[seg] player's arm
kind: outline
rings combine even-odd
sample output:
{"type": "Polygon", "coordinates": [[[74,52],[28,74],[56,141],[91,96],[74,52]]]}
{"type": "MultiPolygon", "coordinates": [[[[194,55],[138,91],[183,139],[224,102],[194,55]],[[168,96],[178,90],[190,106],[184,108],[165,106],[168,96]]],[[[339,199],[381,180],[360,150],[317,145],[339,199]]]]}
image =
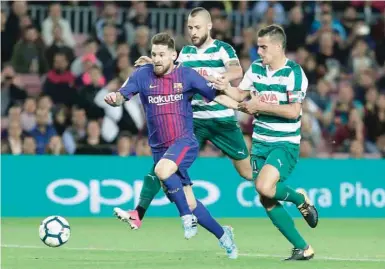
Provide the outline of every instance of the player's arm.
{"type": "Polygon", "coordinates": [[[277,105],[265,103],[260,101],[260,106],[258,109],[258,114],[266,114],[273,115],[290,119],[297,119],[299,116],[301,111],[302,105],[308,85],[308,81],[305,75],[300,66],[296,66],[293,70],[289,77],[289,84],[287,87],[287,99],[289,104],[277,105]]]}
{"type": "Polygon", "coordinates": [[[226,79],[221,78],[217,79],[214,83],[214,87],[219,90],[236,101],[240,102],[244,100],[248,97],[250,96],[250,92],[253,88],[253,83],[251,74],[252,72],[250,67],[246,73],[238,87],[231,87],[226,80],[226,79]]]}
{"type": "Polygon", "coordinates": [[[239,102],[236,101],[228,96],[223,94],[219,94],[214,98],[214,102],[215,101],[220,104],[229,108],[234,109],[238,109],[239,102]]]}
{"type": "Polygon", "coordinates": [[[243,73],[239,60],[234,49],[231,45],[227,44],[225,44],[221,49],[220,51],[222,60],[225,64],[226,72],[221,75],[226,78],[226,80],[230,82],[234,82],[236,80],[242,79],[243,73]]]}
{"type": "Polygon", "coordinates": [[[104,99],[106,103],[112,106],[120,106],[126,101],[130,100],[134,95],[138,93],[139,89],[139,87],[137,81],[137,70],[133,75],[126,80],[121,87],[117,92],[112,92],[106,95],[105,99],[104,99]]]}

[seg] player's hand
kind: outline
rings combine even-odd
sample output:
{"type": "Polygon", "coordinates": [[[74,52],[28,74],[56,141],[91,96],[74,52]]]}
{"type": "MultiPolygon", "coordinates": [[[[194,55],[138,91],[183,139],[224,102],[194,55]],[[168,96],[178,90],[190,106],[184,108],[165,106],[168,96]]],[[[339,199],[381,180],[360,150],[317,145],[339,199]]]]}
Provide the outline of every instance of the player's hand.
{"type": "Polygon", "coordinates": [[[151,58],[147,56],[141,56],[140,58],[135,61],[134,66],[137,67],[147,64],[149,64],[153,62],[151,58]]]}
{"type": "Polygon", "coordinates": [[[218,77],[217,79],[218,83],[222,84],[227,85],[230,83],[228,78],[227,77],[222,75],[223,76],[218,77]]]}
{"type": "Polygon", "coordinates": [[[258,113],[262,108],[264,104],[260,99],[261,98],[253,93],[251,95],[251,99],[248,101],[246,101],[239,103],[238,108],[239,111],[253,115],[258,113]]]}
{"type": "Polygon", "coordinates": [[[111,106],[115,106],[113,107],[121,105],[121,101],[119,97],[118,93],[114,92],[111,92],[106,95],[104,99],[106,103],[110,105],[111,106]]]}

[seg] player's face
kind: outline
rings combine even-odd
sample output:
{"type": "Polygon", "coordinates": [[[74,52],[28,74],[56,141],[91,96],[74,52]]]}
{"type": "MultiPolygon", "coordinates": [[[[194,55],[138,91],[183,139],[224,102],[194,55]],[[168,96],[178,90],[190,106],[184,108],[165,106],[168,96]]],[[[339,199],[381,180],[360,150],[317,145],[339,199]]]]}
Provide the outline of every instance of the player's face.
{"type": "Polygon", "coordinates": [[[191,39],[192,44],[197,47],[199,47],[203,45],[208,38],[209,34],[209,26],[206,22],[205,24],[205,19],[201,16],[197,15],[197,16],[188,18],[188,32],[191,39]]]}
{"type": "Polygon", "coordinates": [[[163,75],[169,72],[172,66],[174,61],[176,58],[176,52],[171,49],[167,48],[169,47],[165,45],[152,45],[152,47],[151,56],[153,61],[155,74],[159,76],[163,75]]]}
{"type": "Polygon", "coordinates": [[[257,41],[258,49],[258,53],[262,60],[264,65],[269,65],[277,56],[279,52],[281,46],[277,42],[273,42],[269,36],[266,36],[262,37],[258,37],[257,41]]]}

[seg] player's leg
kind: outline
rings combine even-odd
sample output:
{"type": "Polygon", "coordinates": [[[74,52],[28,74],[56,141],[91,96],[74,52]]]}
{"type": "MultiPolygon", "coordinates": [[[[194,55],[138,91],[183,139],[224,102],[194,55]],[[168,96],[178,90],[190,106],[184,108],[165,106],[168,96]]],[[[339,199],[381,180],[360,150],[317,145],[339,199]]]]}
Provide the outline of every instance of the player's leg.
{"type": "Polygon", "coordinates": [[[239,175],[244,178],[248,180],[252,180],[252,169],[250,164],[250,160],[249,151],[247,146],[244,140],[243,135],[241,131],[236,122],[226,122],[222,123],[212,124],[212,126],[207,126],[212,132],[208,139],[218,148],[226,155],[231,159],[239,175]]]}
{"type": "MultiPolygon", "coordinates": [[[[190,184],[184,186],[184,190],[189,206],[193,213],[197,218],[200,225],[215,236],[219,241],[221,247],[225,249],[227,254],[229,258],[234,259],[238,258],[238,250],[235,244],[233,231],[232,227],[226,226],[221,226],[212,216],[204,205],[200,201],[195,198],[192,188],[190,184]]],[[[187,173],[181,172],[186,175],[183,177],[186,178],[187,173]]]]}
{"type": "Polygon", "coordinates": [[[294,168],[297,162],[295,155],[295,152],[290,152],[291,148],[276,148],[270,152],[263,167],[260,172],[256,184],[257,191],[263,196],[280,201],[288,201],[294,203],[298,208],[306,221],[310,227],[315,228],[318,222],[318,212],[307,196],[305,192],[292,189],[283,182],[289,175],[294,168]]]}
{"type": "Polygon", "coordinates": [[[192,213],[190,209],[183,189],[182,180],[179,170],[180,166],[185,167],[189,167],[197,157],[199,152],[199,147],[196,138],[184,138],[177,141],[164,153],[155,167],[155,173],[165,186],[166,187],[168,196],[171,201],[175,203],[182,218],[183,224],[185,231],[185,238],[188,239],[196,235],[197,231],[196,223],[197,219],[192,213]]]}
{"type": "Polygon", "coordinates": [[[286,210],[279,201],[272,199],[266,197],[260,196],[261,203],[265,209],[268,216],[272,222],[291,244],[294,246],[292,256],[286,260],[306,260],[310,259],[314,257],[314,251],[310,245],[305,241],[296,228],[293,220],[286,210]]]}
{"type": "MultiPolygon", "coordinates": [[[[297,230],[291,217],[279,201],[273,197],[265,195],[266,193],[261,187],[260,181],[265,182],[269,182],[272,186],[279,182],[281,176],[280,172],[285,173],[281,167],[281,170],[271,171],[269,162],[271,162],[274,150],[265,158],[261,156],[252,155],[251,159],[253,170],[253,175],[255,179],[255,186],[261,197],[261,203],[266,210],[268,216],[281,233],[293,244],[294,249],[293,254],[289,259],[310,259],[314,256],[314,252],[310,246],[304,240],[297,230]]],[[[288,166],[291,163],[287,163],[288,166]]]]}
{"type": "Polygon", "coordinates": [[[141,228],[142,220],[146,212],[152,201],[160,190],[161,186],[159,179],[156,176],[154,170],[154,166],[149,173],[145,176],[142,188],[140,194],[139,202],[135,209],[136,210],[130,210],[126,211],[118,207],[114,208],[114,214],[121,220],[126,222],[130,225],[131,229],[135,230],[141,228]]]}

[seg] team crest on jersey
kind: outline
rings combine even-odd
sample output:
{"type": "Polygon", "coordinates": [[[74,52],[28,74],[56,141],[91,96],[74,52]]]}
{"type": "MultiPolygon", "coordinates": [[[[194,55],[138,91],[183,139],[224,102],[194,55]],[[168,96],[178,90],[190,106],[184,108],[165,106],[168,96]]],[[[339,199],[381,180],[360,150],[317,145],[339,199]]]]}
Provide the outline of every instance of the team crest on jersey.
{"type": "Polygon", "coordinates": [[[183,89],[183,83],[175,83],[174,82],[173,87],[177,92],[181,92],[183,89]]]}

